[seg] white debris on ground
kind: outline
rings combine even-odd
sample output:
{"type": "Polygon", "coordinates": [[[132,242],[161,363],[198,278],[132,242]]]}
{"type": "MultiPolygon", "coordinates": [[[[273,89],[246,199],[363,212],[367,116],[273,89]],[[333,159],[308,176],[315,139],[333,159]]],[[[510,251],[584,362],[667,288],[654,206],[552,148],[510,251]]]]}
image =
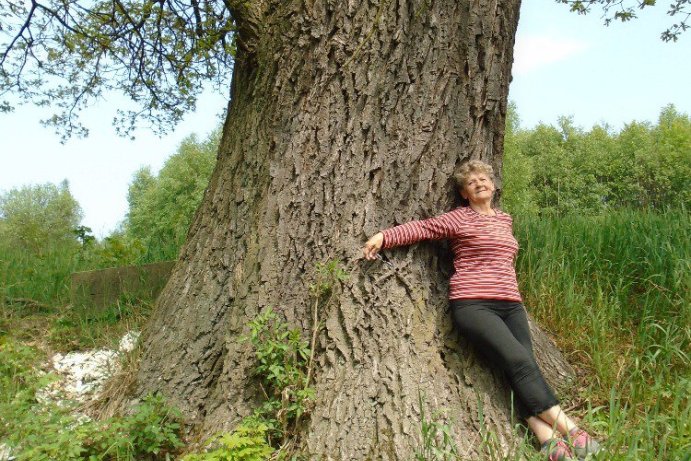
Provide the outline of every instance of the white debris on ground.
{"type": "MultiPolygon", "coordinates": [[[[102,349],[64,354],[57,353],[51,359],[46,371],[56,376],[56,379],[36,392],[36,399],[43,404],[71,405],[71,403],[84,403],[97,397],[107,379],[120,369],[123,356],[134,350],[139,338],[139,332],[131,331],[124,335],[120,340],[118,350],[102,349]]],[[[0,461],[13,461],[17,458],[12,455],[11,447],[4,443],[0,443],[0,461]]],[[[78,411],[73,413],[77,417],[76,424],[80,424],[91,419],[78,411]]]]}
{"type": "Polygon", "coordinates": [[[119,351],[125,353],[133,351],[137,344],[138,338],[139,340],[140,333],[135,331],[131,331],[124,335],[121,339],[119,343],[119,351]]]}
{"type": "Polygon", "coordinates": [[[61,377],[62,387],[66,397],[79,401],[95,393],[110,376],[119,369],[119,352],[114,350],[95,350],[84,352],[73,352],[65,355],[57,354],[52,359],[55,372],[61,377]]]}
{"type": "Polygon", "coordinates": [[[16,458],[15,457],[11,455],[11,451],[10,447],[3,443],[4,444],[0,444],[0,461],[12,461],[16,458]]]}
{"type": "Polygon", "coordinates": [[[51,358],[52,372],[59,378],[44,388],[37,397],[39,401],[46,402],[50,401],[59,403],[65,399],[82,403],[92,399],[97,396],[106,380],[119,370],[121,357],[135,348],[140,332],[129,332],[121,338],[118,350],[102,349],[80,352],[73,352],[66,354],[56,354],[51,358]]]}

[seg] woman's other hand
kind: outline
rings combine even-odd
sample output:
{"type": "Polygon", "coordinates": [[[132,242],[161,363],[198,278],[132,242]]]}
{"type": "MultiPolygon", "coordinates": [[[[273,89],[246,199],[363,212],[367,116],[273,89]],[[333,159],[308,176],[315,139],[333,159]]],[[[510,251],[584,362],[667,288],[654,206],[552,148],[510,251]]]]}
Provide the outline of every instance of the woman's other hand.
{"type": "Polygon", "coordinates": [[[369,260],[373,260],[377,258],[377,255],[383,244],[383,239],[384,237],[382,232],[378,232],[368,240],[363,248],[363,253],[365,258],[369,260]]]}

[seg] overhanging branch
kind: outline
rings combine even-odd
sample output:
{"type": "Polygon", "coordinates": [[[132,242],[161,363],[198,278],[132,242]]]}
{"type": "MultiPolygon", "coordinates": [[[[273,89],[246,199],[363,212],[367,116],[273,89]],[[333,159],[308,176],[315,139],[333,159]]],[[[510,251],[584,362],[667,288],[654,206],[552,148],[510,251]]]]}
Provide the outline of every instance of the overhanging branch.
{"type": "Polygon", "coordinates": [[[223,0],[226,7],[231,13],[236,25],[238,35],[237,38],[237,47],[250,54],[255,53],[261,34],[264,13],[266,8],[264,3],[260,1],[244,0],[223,0]]]}
{"type": "MultiPolygon", "coordinates": [[[[118,91],[129,97],[141,110],[130,111],[129,126],[122,131],[125,135],[142,121],[149,121],[153,129],[163,133],[173,127],[186,112],[194,108],[196,99],[204,84],[212,84],[218,89],[227,89],[232,73],[234,58],[235,19],[224,2],[193,0],[1,0],[0,8],[0,97],[8,95],[11,100],[0,103],[0,111],[7,112],[14,106],[28,102],[58,108],[61,113],[49,118],[49,122],[69,137],[78,122],[78,112],[105,91],[118,91]],[[97,69],[93,76],[89,69],[97,69]]],[[[238,22],[246,26],[244,35],[251,37],[259,10],[258,5],[237,3],[236,10],[242,19],[238,22]]]]}

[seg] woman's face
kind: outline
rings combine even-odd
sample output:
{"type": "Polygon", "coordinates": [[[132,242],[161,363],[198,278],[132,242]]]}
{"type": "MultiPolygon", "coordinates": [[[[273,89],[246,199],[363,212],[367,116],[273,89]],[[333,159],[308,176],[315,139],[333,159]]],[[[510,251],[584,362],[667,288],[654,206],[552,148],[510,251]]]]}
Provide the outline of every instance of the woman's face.
{"type": "Polygon", "coordinates": [[[491,202],[495,190],[495,186],[492,180],[484,173],[479,172],[477,173],[470,173],[461,192],[462,197],[468,200],[472,203],[480,203],[491,202]]]}

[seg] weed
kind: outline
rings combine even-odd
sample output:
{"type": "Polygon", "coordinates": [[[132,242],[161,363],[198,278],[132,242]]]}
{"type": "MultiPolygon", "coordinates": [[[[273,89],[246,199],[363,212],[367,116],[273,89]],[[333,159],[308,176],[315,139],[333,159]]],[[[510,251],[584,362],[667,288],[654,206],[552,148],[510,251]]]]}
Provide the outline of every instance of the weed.
{"type": "Polygon", "coordinates": [[[9,446],[18,461],[65,461],[90,459],[127,461],[163,459],[168,454],[175,453],[182,445],[180,437],[182,419],[180,413],[167,406],[162,396],[156,395],[146,397],[129,415],[96,421],[74,415],[75,404],[65,400],[59,404],[39,402],[39,390],[55,378],[39,371],[32,365],[42,356],[37,350],[20,344],[10,338],[0,338],[0,413],[0,442],[9,446]]]}
{"type": "Polygon", "coordinates": [[[206,453],[188,455],[184,461],[229,460],[243,461],[264,460],[269,455],[276,457],[286,457],[295,444],[302,416],[309,413],[315,390],[310,386],[314,359],[316,340],[320,327],[319,310],[325,308],[332,300],[337,284],[347,278],[337,259],[316,265],[313,281],[309,287],[312,304],[312,335],[310,344],[303,340],[299,330],[290,328],[271,308],[265,310],[249,323],[249,335],[242,339],[251,343],[255,351],[256,363],[254,371],[266,400],[254,411],[253,415],[245,419],[230,433],[218,435],[212,439],[206,453]]]}
{"type": "Polygon", "coordinates": [[[250,334],[246,339],[253,345],[257,362],[254,372],[255,376],[259,378],[266,400],[255,412],[256,420],[267,426],[269,436],[275,440],[282,440],[281,445],[285,444],[288,438],[296,434],[302,416],[309,411],[309,405],[314,397],[314,389],[310,387],[317,335],[319,330],[319,311],[331,302],[336,285],[347,277],[337,259],[316,265],[314,280],[310,287],[310,294],[312,298],[312,330],[311,345],[302,340],[299,330],[290,328],[271,308],[266,310],[250,323],[250,334]]]}
{"type": "Polygon", "coordinates": [[[88,459],[134,461],[164,459],[166,455],[174,454],[183,444],[180,437],[181,423],[180,414],[166,406],[162,398],[158,396],[149,396],[135,408],[132,415],[111,418],[104,421],[93,421],[86,418],[80,418],[69,412],[73,407],[44,404],[34,404],[29,406],[30,414],[19,415],[20,408],[13,408],[14,421],[9,423],[9,429],[13,432],[5,438],[8,445],[12,447],[18,461],[35,461],[50,460],[67,461],[88,459]]]}
{"type": "Polygon", "coordinates": [[[191,454],[184,457],[182,461],[265,461],[275,450],[267,443],[268,427],[262,424],[253,425],[246,422],[240,425],[231,433],[223,434],[214,438],[208,443],[207,452],[199,454],[191,454]]]}
{"type": "Polygon", "coordinates": [[[48,340],[54,349],[65,352],[90,348],[115,346],[114,341],[122,336],[126,331],[139,330],[152,309],[152,304],[141,300],[124,298],[115,303],[100,309],[88,309],[67,307],[59,310],[48,332],[48,340]]]}
{"type": "Polygon", "coordinates": [[[429,419],[425,412],[425,399],[422,393],[419,393],[420,416],[421,422],[421,443],[415,452],[415,461],[452,461],[460,458],[458,450],[456,446],[451,425],[444,421],[443,415],[438,412],[433,413],[429,419]]]}
{"type": "Polygon", "coordinates": [[[297,423],[301,415],[307,410],[309,401],[313,398],[314,392],[307,384],[307,372],[310,350],[306,341],[302,340],[299,330],[289,328],[287,324],[278,318],[277,314],[271,309],[267,309],[250,323],[250,332],[246,340],[253,345],[257,361],[254,372],[259,381],[266,400],[255,412],[255,419],[266,424],[269,436],[275,441],[281,440],[285,442],[288,437],[295,432],[297,423]]]}
{"type": "Polygon", "coordinates": [[[577,357],[583,375],[592,376],[576,397],[588,411],[585,418],[587,424],[606,436],[610,459],[652,460],[657,459],[682,459],[684,453],[691,452],[688,423],[691,419],[690,388],[691,298],[689,215],[686,211],[651,213],[624,210],[603,216],[567,216],[560,218],[516,218],[515,231],[522,248],[517,261],[518,279],[528,307],[541,324],[553,332],[561,348],[577,357]]]}

